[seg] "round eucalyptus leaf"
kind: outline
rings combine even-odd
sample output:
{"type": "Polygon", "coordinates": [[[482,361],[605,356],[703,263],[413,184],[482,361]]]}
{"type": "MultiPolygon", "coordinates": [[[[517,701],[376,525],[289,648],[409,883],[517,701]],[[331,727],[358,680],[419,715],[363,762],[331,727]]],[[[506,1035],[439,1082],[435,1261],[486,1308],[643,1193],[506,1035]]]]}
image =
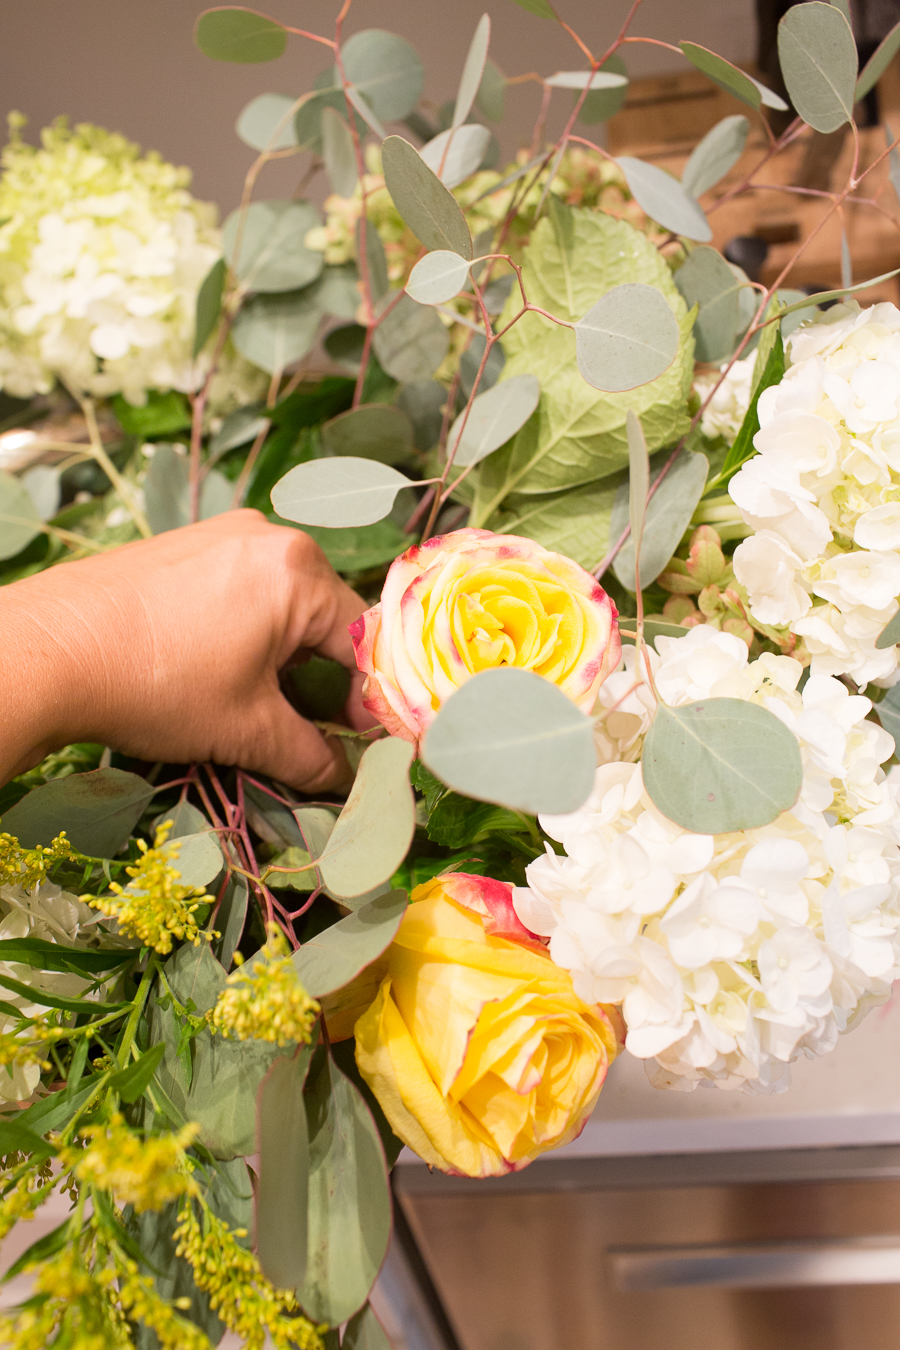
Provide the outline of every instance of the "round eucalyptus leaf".
{"type": "Polygon", "coordinates": [[[661,813],[684,829],[701,834],[717,834],[759,828],[770,823],[796,803],[802,782],[802,766],[799,743],[793,732],[767,709],[740,699],[712,698],[677,707],[660,704],[644,741],[641,765],[645,789],[661,813]]]}
{"type": "Polygon", "coordinates": [[[392,941],[408,905],[408,896],[404,890],[391,890],[376,898],[307,941],[293,954],[292,962],[303,986],[312,997],[320,998],[346,985],[385,951],[392,941]]]}
{"type": "Polygon", "coordinates": [[[663,295],[655,287],[640,283],[626,283],[609,290],[575,325],[577,362],[580,373],[587,383],[606,392],[622,392],[650,382],[667,370],[677,354],[679,335],[678,323],[663,295]]]}
{"type": "Polygon", "coordinates": [[[478,463],[506,443],[529,419],[537,407],[540,396],[540,384],[533,375],[520,374],[498,384],[474,399],[467,420],[462,412],[454,423],[448,439],[448,457],[455,447],[454,466],[464,467],[478,463]]]}
{"type": "Polygon", "coordinates": [[[323,424],[321,434],[323,443],[330,454],[338,456],[357,456],[387,464],[395,464],[409,458],[414,449],[414,432],[410,419],[399,407],[374,403],[362,405],[343,413],[323,424]]]}
{"type": "Polygon", "coordinates": [[[461,209],[453,196],[410,143],[400,136],[390,136],[383,142],[382,161],[386,186],[403,220],[429,250],[449,249],[470,261],[473,255],[471,237],[461,209]]]}
{"type": "Polygon", "coordinates": [[[544,84],[553,87],[576,89],[603,90],[617,88],[628,84],[627,77],[613,70],[598,70],[594,72],[586,71],[571,71],[559,72],[544,80],[544,84]]]}
{"type": "Polygon", "coordinates": [[[563,814],[579,809],[593,787],[595,758],[590,720],[553,684],[533,672],[513,667],[503,667],[475,674],[446,701],[428,730],[420,752],[423,762],[451,788],[467,796],[534,814],[541,812],[563,814]]]}
{"type": "Polygon", "coordinates": [[[294,117],[288,116],[296,100],[288,95],[271,93],[260,95],[249,102],[241,112],[236,125],[237,136],[246,144],[258,151],[287,149],[298,145],[294,117]]]}
{"type": "Polygon", "coordinates": [[[428,379],[441,364],[450,348],[447,330],[434,310],[418,304],[407,295],[403,295],[375,329],[373,340],[375,354],[383,370],[402,383],[428,379]]]}
{"type": "Polygon", "coordinates": [[[224,863],[222,851],[213,833],[190,833],[182,837],[168,840],[163,848],[169,854],[172,867],[178,872],[183,886],[205,887],[212,883],[222,870],[224,863]]]}
{"type": "Polygon", "coordinates": [[[388,515],[400,489],[411,486],[410,480],[392,468],[374,460],[348,456],[314,460],[295,466],[271,490],[272,505],[279,516],[299,524],[338,528],[372,524],[388,515]]]}
{"type": "Polygon", "coordinates": [[[476,98],[477,106],[486,119],[496,123],[503,119],[505,108],[505,96],[506,78],[493,61],[487,59],[476,98]]]}
{"type": "Polygon", "coordinates": [[[674,274],[675,283],[689,308],[696,303],[699,307],[694,329],[696,359],[705,362],[721,361],[733,351],[739,330],[741,316],[740,301],[742,287],[726,260],[713,247],[701,246],[692,251],[683,265],[674,274]]]}
{"type": "Polygon", "coordinates": [[[840,9],[821,0],[811,0],[811,3],[795,4],[783,15],[778,27],[778,52],[783,77],[792,103],[803,121],[821,133],[831,133],[852,119],[858,64],[856,46],[850,26],[840,9]]]}
{"type": "Polygon", "coordinates": [[[331,330],[324,339],[323,345],[331,359],[354,375],[359,373],[363,353],[366,334],[366,328],[354,322],[342,325],[331,330]]]}
{"type": "Polygon", "coordinates": [[[409,767],[416,751],[411,743],[397,737],[389,737],[371,744],[363,754],[353,786],[318,864],[324,883],[333,896],[348,899],[359,896],[388,881],[405,858],[415,830],[415,801],[409,778],[409,767]]]}
{"type": "Polygon", "coordinates": [[[447,389],[435,380],[424,380],[406,384],[397,392],[396,404],[408,416],[413,426],[415,447],[420,451],[427,452],[437,444],[440,436],[447,396],[447,389]]]}
{"type": "Polygon", "coordinates": [[[16,557],[40,532],[41,519],[33,499],[21,481],[5,471],[0,470],[0,560],[16,557]]]}
{"type": "Polygon", "coordinates": [[[255,402],[237,409],[227,416],[218,431],[211,437],[209,445],[210,454],[217,458],[231,450],[254,441],[257,435],[267,424],[268,420],[265,416],[265,405],[261,402],[255,402]]]}
{"type": "Polygon", "coordinates": [[[422,147],[418,154],[448,189],[454,188],[471,176],[481,165],[491,140],[491,131],[486,127],[474,123],[448,129],[435,137],[422,147]]]}
{"type": "Polygon", "coordinates": [[[380,29],[368,29],[355,34],[343,45],[342,56],[346,77],[365,98],[379,119],[394,120],[404,118],[416,107],[424,85],[424,69],[416,51],[405,39],[380,29]]]}
{"type": "Polygon", "coordinates": [[[261,63],[276,59],[286,51],[287,34],[284,28],[262,14],[248,8],[227,6],[211,9],[200,15],[195,26],[194,34],[196,44],[205,55],[214,59],[235,63],[261,63]]]}
{"type": "Polygon", "coordinates": [[[419,304],[436,305],[444,303],[455,297],[464,287],[468,278],[469,264],[456,253],[446,250],[437,250],[425,255],[413,268],[406,286],[406,293],[419,304]]]}
{"type": "Polygon", "coordinates": [[[617,161],[625,176],[630,191],[641,207],[650,218],[672,232],[700,242],[708,242],[712,237],[712,231],[700,206],[678,181],[664,170],[650,163],[628,156],[622,156],[617,161]]]}
{"type": "MultiPolygon", "coordinates": [[[[628,87],[628,73],[624,62],[618,53],[614,53],[600,68],[600,72],[617,74],[623,77],[622,85],[605,89],[592,87],[585,95],[578,113],[579,120],[588,125],[606,121],[617,113],[625,103],[628,87]]],[[[575,98],[579,98],[580,94],[576,91],[575,98]]]]}
{"type": "Polygon", "coordinates": [[[315,344],[321,313],[313,288],[306,289],[270,295],[256,295],[244,304],[232,328],[232,338],[237,349],[251,362],[270,374],[283,370],[305,357],[315,344]]]}
{"type": "Polygon", "coordinates": [[[468,51],[459,86],[453,115],[452,126],[457,127],[465,123],[479,92],[485,68],[491,33],[491,17],[485,13],[481,17],[477,25],[468,51]]]}
{"type": "Polygon", "coordinates": [[[305,287],[320,275],[323,265],[323,253],[305,248],[304,240],[308,231],[321,223],[319,213],[311,202],[272,200],[251,202],[247,210],[237,209],[228,216],[223,229],[223,244],[226,258],[238,277],[249,289],[259,292],[283,292],[305,287]]]}
{"type": "Polygon", "coordinates": [[[339,196],[347,198],[352,196],[356,188],[358,177],[354,143],[350,127],[337,110],[332,107],[325,107],[322,111],[321,125],[322,137],[322,151],[325,169],[332,191],[339,196]]]}
{"type": "Polygon", "coordinates": [[[743,115],[733,115],[723,119],[706,134],[693,151],[682,174],[682,185],[692,197],[697,198],[725,176],[737,161],[744,150],[749,129],[749,121],[743,115]]]}

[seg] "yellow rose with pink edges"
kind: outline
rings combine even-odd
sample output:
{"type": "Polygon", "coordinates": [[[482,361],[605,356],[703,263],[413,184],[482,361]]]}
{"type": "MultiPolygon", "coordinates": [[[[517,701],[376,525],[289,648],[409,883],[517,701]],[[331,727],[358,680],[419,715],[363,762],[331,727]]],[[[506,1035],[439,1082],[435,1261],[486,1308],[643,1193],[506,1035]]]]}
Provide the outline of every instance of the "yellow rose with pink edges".
{"type": "Polygon", "coordinates": [[[395,1134],[431,1165],[449,1172],[472,1176],[500,1175],[521,1169],[539,1155],[577,1138],[590,1114],[621,1040],[621,1023],[615,1008],[585,1004],[575,993],[570,974],[553,963],[542,942],[525,928],[513,910],[511,884],[454,872],[417,887],[387,955],[387,970],[374,1001],[355,1024],[356,1059],[361,1073],[378,1100],[395,1134]]]}
{"type": "Polygon", "coordinates": [[[358,666],[366,675],[364,704],[392,734],[417,744],[445,700],[473,674],[506,665],[531,670],[557,685],[582,711],[591,712],[600,685],[618,663],[621,653],[616,607],[594,578],[576,563],[528,539],[468,527],[409,549],[391,565],[379,602],[351,626],[358,666]]]}

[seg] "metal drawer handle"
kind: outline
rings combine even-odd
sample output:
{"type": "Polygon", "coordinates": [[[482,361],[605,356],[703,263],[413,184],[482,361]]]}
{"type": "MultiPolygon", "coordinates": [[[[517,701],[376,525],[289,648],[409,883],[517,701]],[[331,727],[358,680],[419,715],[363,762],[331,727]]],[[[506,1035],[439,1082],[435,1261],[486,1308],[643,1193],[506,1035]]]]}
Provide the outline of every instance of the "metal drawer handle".
{"type": "Polygon", "coordinates": [[[819,1239],[733,1244],[608,1248],[614,1283],[619,1290],[645,1290],[686,1287],[759,1288],[884,1284],[900,1283],[900,1236],[843,1239],[819,1239]]]}

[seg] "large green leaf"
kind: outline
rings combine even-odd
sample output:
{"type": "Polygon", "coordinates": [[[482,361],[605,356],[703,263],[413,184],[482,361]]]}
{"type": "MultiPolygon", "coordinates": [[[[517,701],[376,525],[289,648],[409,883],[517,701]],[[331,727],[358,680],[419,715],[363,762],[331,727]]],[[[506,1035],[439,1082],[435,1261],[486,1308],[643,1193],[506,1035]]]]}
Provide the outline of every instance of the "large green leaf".
{"type": "Polygon", "coordinates": [[[264,1274],[278,1289],[296,1289],[304,1282],[307,1263],[307,1226],[309,1159],[309,1138],[303,1092],[313,1051],[311,1046],[304,1046],[295,1057],[284,1056],[276,1059],[263,1082],[259,1093],[257,1137],[259,1157],[259,1178],[256,1209],[257,1252],[264,1274]]]}
{"type": "Polygon", "coordinates": [[[625,392],[654,381],[668,369],[677,355],[680,337],[678,324],[664,296],[654,287],[639,283],[626,283],[611,290],[593,305],[576,325],[576,352],[579,371],[590,385],[605,392],[625,392]]]}
{"type": "Polygon", "coordinates": [[[725,176],[737,161],[744,150],[749,130],[749,121],[741,115],[732,115],[722,119],[705,135],[692,152],[682,173],[682,185],[696,199],[725,176]]]}
{"type": "Polygon", "coordinates": [[[226,258],[239,280],[251,291],[270,293],[290,292],[305,287],[318,277],[323,267],[323,253],[306,248],[304,241],[308,231],[321,223],[319,213],[312,203],[305,201],[268,200],[252,202],[246,209],[240,208],[230,213],[223,227],[223,245],[226,258]]]}
{"type": "Polygon", "coordinates": [[[424,83],[424,69],[416,51],[405,39],[381,29],[369,29],[355,33],[341,49],[346,77],[370,105],[379,119],[394,120],[406,117],[417,105],[424,83]]]}
{"type": "Polygon", "coordinates": [[[331,527],[364,526],[388,516],[399,490],[411,486],[410,480],[389,466],[374,460],[346,456],[314,460],[296,466],[276,484],[272,491],[272,503],[277,515],[300,524],[331,527]]]}
{"type": "Polygon", "coordinates": [[[194,33],[196,44],[205,55],[214,59],[236,63],[259,63],[277,59],[286,51],[287,34],[284,28],[259,12],[243,7],[226,6],[207,10],[197,20],[194,33]]]}
{"type": "Polygon", "coordinates": [[[398,136],[389,136],[382,145],[382,160],[386,186],[402,218],[428,250],[445,249],[455,252],[467,260],[473,257],[471,237],[460,207],[449,191],[408,141],[398,136]]]}
{"type": "MultiPolygon", "coordinates": [[[[683,449],[651,499],[647,508],[641,552],[641,586],[645,589],[663,570],[678,546],[704,490],[708,472],[708,463],[704,455],[683,449]]],[[[612,540],[616,540],[629,522],[630,488],[626,482],[619,487],[612,510],[609,531],[612,540]]],[[[629,538],[614,560],[614,571],[621,584],[630,591],[635,590],[635,565],[633,539],[629,538]]],[[[663,451],[651,467],[651,478],[654,482],[670,456],[663,451]]]]}
{"type": "Polygon", "coordinates": [[[427,731],[421,752],[422,761],[447,785],[464,795],[533,814],[541,813],[561,814],[576,810],[587,799],[593,784],[595,761],[591,723],[557,687],[533,672],[509,666],[476,674],[450,696],[427,731]]]}
{"type": "Polygon", "coordinates": [[[522,535],[572,559],[588,570],[592,570],[607,553],[610,541],[610,518],[612,506],[622,475],[620,473],[593,483],[559,493],[539,496],[513,495],[506,500],[503,510],[491,517],[488,527],[500,533],[522,535]]]}
{"type": "Polygon", "coordinates": [[[442,363],[449,349],[449,335],[438,314],[429,308],[418,304],[407,295],[403,295],[379,323],[374,333],[373,343],[375,354],[384,371],[395,379],[404,383],[428,379],[442,363]]]}
{"type": "Polygon", "coordinates": [[[293,964],[304,987],[313,997],[319,998],[346,985],[363,969],[382,954],[393,940],[408,903],[407,893],[402,890],[392,890],[376,898],[303,944],[293,956],[293,964]]]}
{"type": "Polygon", "coordinates": [[[692,251],[685,263],[675,272],[675,282],[689,307],[698,305],[698,313],[694,328],[696,359],[705,362],[718,362],[730,355],[734,349],[740,326],[740,301],[742,285],[726,261],[716,249],[706,246],[701,246],[692,251]]]}
{"type": "Polygon", "coordinates": [[[21,481],[5,471],[0,470],[0,560],[16,557],[40,532],[41,517],[29,492],[21,481]]]}
{"type": "Polygon", "coordinates": [[[24,848],[48,844],[63,830],[75,849],[91,856],[112,858],[126,841],[153,795],[153,786],[140,776],[112,768],[105,768],[53,780],[32,790],[2,817],[2,829],[17,838],[24,848]]]}
{"type": "Polygon", "coordinates": [[[641,765],[645,789],[660,812],[686,830],[704,834],[718,834],[763,827],[795,804],[802,782],[802,764],[797,736],[768,709],[734,698],[712,698],[673,708],[660,704],[644,741],[641,765]]]}
{"type": "Polygon", "coordinates": [[[391,1224],[390,1194],[384,1155],[374,1120],[359,1092],[322,1049],[316,1055],[307,1083],[306,1098],[310,1154],[307,1277],[298,1293],[299,1302],[314,1321],[336,1325],[350,1318],[365,1302],[386,1254],[391,1224]]]}
{"type": "Polygon", "coordinates": [[[792,103],[802,119],[819,132],[830,133],[852,119],[857,75],[857,55],[855,41],[848,21],[838,8],[821,0],[811,0],[811,3],[796,4],[789,8],[780,21],[778,28],[778,53],[783,76],[792,103]]]}
{"type": "Polygon", "coordinates": [[[359,897],[390,879],[405,857],[415,829],[415,805],[408,772],[415,748],[408,742],[394,736],[374,743],[364,752],[353,787],[319,862],[323,879],[330,893],[341,898],[359,897]]]}
{"type": "MultiPolygon", "coordinates": [[[[625,420],[628,407],[639,414],[650,452],[676,440],[688,430],[687,399],[693,374],[693,342],[690,334],[691,320],[665,263],[651,243],[633,227],[604,214],[578,210],[571,212],[573,239],[571,248],[561,241],[550,219],[540,222],[523,257],[523,276],[531,302],[574,324],[611,288],[627,282],[642,282],[661,291],[677,321],[682,335],[677,357],[667,371],[650,383],[625,393],[607,394],[588,386],[577,369],[575,333],[530,312],[502,338],[506,357],[505,377],[529,372],[538,379],[542,391],[538,410],[508,447],[501,449],[475,471],[478,487],[472,524],[484,525],[508,493],[550,493],[606,477],[627,465],[625,420]]],[[[499,323],[507,323],[520,309],[517,295],[511,296],[499,323]]]]}

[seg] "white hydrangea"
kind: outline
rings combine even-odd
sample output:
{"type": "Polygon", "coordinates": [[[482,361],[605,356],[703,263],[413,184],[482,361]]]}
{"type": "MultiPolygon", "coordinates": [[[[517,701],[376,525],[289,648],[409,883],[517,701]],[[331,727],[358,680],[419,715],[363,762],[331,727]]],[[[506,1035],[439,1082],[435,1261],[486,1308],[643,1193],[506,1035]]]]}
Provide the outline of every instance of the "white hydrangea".
{"type": "MultiPolygon", "coordinates": [[[[738,360],[733,363],[703,413],[700,424],[702,433],[711,439],[722,436],[729,445],[733,444],[751,402],[756,352],[749,356],[738,360]]],[[[694,389],[703,403],[716,384],[720,375],[710,374],[697,377],[694,382],[694,389]]],[[[720,367],[720,373],[727,369],[727,363],[720,367]]]]}
{"type": "Polygon", "coordinates": [[[687,832],[660,815],[644,790],[637,756],[656,703],[646,684],[634,693],[634,647],[615,680],[622,686],[606,707],[629,695],[608,720],[631,719],[608,729],[606,745],[617,757],[598,768],[592,795],[580,810],[568,816],[540,818],[543,828],[565,848],[562,857],[550,850],[527,868],[528,887],[515,890],[515,909],[529,929],[549,938],[550,956],[571,972],[577,991],[586,1001],[620,1003],[627,1030],[626,1049],[647,1062],[648,1075],[657,1086],[689,1091],[699,1084],[769,1093],[789,1085],[789,1064],[801,1054],[824,1055],[867,1009],[886,1000],[900,971],[900,787],[889,783],[880,765],[894,753],[894,739],[867,717],[872,703],[832,677],[812,674],[798,693],[802,666],[790,657],[766,655],[751,663],[743,640],[699,625],[680,638],[656,638],[659,654],[647,650],[660,696],[673,706],[708,697],[742,698],[765,707],[793,729],[800,743],[805,775],[797,805],[764,828],[714,836],[687,832]]]}
{"type": "MultiPolygon", "coordinates": [[[[134,405],[145,404],[148,390],[192,392],[208,371],[210,353],[192,360],[196,297],[205,276],[222,251],[214,206],[196,201],[186,189],[191,176],[152,153],[142,158],[136,144],[87,124],[70,130],[62,120],[43,132],[40,150],[15,139],[3,152],[0,190],[0,387],[18,398],[49,390],[58,378],[77,391],[99,397],[121,394],[134,405]]],[[[211,401],[221,411],[258,396],[266,378],[229,348],[211,401]]]]}
{"type": "Polygon", "coordinates": [[[869,680],[891,685],[899,678],[897,648],[876,649],[876,639],[897,610],[900,593],[900,309],[883,302],[862,311],[855,302],[835,307],[798,329],[789,341],[788,368],[781,383],[764,391],[758,403],[760,429],[753,441],[758,453],[732,478],[729,491],[754,534],[738,546],[734,556],[735,576],[748,591],[751,614],[761,623],[787,626],[806,641],[815,674],[848,675],[862,688],[869,680]]]}

